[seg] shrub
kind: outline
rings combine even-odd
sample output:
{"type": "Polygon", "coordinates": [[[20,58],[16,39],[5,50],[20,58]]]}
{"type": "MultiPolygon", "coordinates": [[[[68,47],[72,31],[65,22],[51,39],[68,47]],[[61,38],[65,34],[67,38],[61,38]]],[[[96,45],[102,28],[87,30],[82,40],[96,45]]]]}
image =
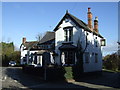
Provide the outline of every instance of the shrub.
{"type": "Polygon", "coordinates": [[[117,54],[110,54],[112,55],[108,55],[103,58],[103,67],[106,69],[117,71],[120,70],[120,59],[117,54]]]}

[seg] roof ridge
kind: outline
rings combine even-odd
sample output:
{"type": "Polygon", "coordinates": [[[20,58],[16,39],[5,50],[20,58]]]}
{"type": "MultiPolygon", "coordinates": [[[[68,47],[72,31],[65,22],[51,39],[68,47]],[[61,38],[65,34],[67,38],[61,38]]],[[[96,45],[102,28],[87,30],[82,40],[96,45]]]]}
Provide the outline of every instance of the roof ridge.
{"type": "Polygon", "coordinates": [[[80,19],[70,13],[67,13],[70,15],[79,20],[84,24],[87,26],[87,24],[80,19]]]}
{"type": "Polygon", "coordinates": [[[79,25],[81,22],[81,25],[83,28],[88,30],[91,31],[87,26],[87,24],[75,16],[69,13],[67,14],[70,15],[79,25]]]}
{"type": "Polygon", "coordinates": [[[84,21],[81,20],[75,16],[68,12],[67,12],[61,20],[57,25],[54,30],[55,32],[58,28],[58,27],[64,19],[65,17],[66,19],[66,16],[71,18],[69,19],[72,19],[77,25],[85,30],[85,31],[92,32],[101,37],[102,37],[100,34],[100,33],[93,32],[84,21]]]}

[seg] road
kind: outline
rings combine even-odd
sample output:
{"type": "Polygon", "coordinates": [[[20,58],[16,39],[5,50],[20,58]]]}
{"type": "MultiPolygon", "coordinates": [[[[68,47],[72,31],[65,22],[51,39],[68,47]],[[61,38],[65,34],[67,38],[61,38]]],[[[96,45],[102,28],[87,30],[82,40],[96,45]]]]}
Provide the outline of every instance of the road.
{"type": "Polygon", "coordinates": [[[52,81],[46,82],[39,77],[39,76],[31,74],[26,74],[22,72],[22,68],[20,67],[3,67],[2,70],[2,75],[1,79],[2,83],[2,88],[3,90],[10,89],[31,89],[31,90],[35,88],[77,88],[94,89],[104,89],[108,88],[115,89],[120,89],[120,74],[118,73],[108,73],[104,72],[102,76],[98,77],[86,77],[82,79],[80,80],[82,81],[77,82],[73,81],[63,82],[56,81],[50,82],[52,81]]]}

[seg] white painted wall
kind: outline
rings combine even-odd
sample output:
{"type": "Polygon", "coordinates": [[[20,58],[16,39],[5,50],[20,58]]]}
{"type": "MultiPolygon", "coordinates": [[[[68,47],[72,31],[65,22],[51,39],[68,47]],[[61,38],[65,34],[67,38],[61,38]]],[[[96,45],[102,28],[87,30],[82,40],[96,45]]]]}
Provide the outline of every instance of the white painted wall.
{"type": "MultiPolygon", "coordinates": [[[[94,39],[95,41],[96,36],[97,38],[99,46],[100,44],[100,40],[101,38],[95,35],[92,34],[94,33],[91,33],[87,32],[88,33],[88,37],[87,35],[89,45],[87,47],[86,52],[89,52],[90,53],[90,57],[89,61],[90,59],[89,63],[85,63],[85,54],[83,58],[84,59],[83,62],[84,62],[83,66],[84,68],[84,72],[100,71],[102,68],[102,59],[101,46],[96,47],[95,44],[94,39]],[[94,57],[96,52],[97,54],[98,52],[98,63],[95,63],[94,57]],[[93,57],[92,54],[92,53],[94,53],[93,57]]],[[[83,31],[85,30],[78,27],[70,20],[70,21],[66,23],[64,20],[61,25],[58,27],[60,27],[55,33],[55,50],[57,54],[58,52],[58,56],[55,57],[56,62],[59,64],[60,64],[60,50],[58,49],[62,44],[63,41],[64,43],[64,32],[63,28],[69,26],[76,26],[74,27],[73,28],[73,45],[77,46],[77,42],[79,38],[82,43],[82,47],[85,48],[86,42],[85,36],[86,38],[86,31],[83,31]]],[[[63,55],[62,58],[64,58],[63,55]]],[[[64,64],[63,60],[62,61],[64,64]]]]}
{"type": "Polygon", "coordinates": [[[23,57],[25,57],[25,53],[26,55],[28,50],[22,50],[24,49],[24,45],[22,45],[20,49],[21,51],[21,62],[20,60],[21,65],[25,64],[23,61],[23,57]]]}
{"type": "MultiPolygon", "coordinates": [[[[25,50],[23,49],[25,48],[23,44],[20,49],[21,51],[21,62],[20,60],[21,64],[22,65],[26,63],[24,62],[23,61],[23,56],[24,58],[26,54],[29,55],[33,53],[38,52],[38,50],[31,51],[25,50]]],[[[29,63],[28,62],[28,56],[27,58],[27,64],[31,64],[29,63]]]]}

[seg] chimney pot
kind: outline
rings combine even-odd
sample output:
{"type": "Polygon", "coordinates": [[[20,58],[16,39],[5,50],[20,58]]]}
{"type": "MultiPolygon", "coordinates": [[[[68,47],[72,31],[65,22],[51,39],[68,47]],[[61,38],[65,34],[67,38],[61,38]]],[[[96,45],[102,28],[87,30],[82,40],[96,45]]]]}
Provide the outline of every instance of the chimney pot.
{"type": "Polygon", "coordinates": [[[96,15],[95,20],[99,21],[98,20],[98,17],[96,15]]]}
{"type": "Polygon", "coordinates": [[[88,26],[91,30],[91,32],[93,28],[92,23],[92,13],[90,11],[91,8],[89,6],[88,10],[88,14],[87,12],[88,16],[87,15],[88,19],[88,26]]]}
{"type": "Polygon", "coordinates": [[[23,36],[22,43],[25,43],[26,42],[26,38],[24,37],[23,36]]]}
{"type": "Polygon", "coordinates": [[[94,30],[98,33],[99,32],[98,29],[98,17],[95,17],[94,24],[94,30]]]}
{"type": "Polygon", "coordinates": [[[89,6],[88,11],[89,13],[91,8],[89,6]]]}
{"type": "Polygon", "coordinates": [[[66,13],[68,13],[68,10],[66,10],[66,13]]]}

